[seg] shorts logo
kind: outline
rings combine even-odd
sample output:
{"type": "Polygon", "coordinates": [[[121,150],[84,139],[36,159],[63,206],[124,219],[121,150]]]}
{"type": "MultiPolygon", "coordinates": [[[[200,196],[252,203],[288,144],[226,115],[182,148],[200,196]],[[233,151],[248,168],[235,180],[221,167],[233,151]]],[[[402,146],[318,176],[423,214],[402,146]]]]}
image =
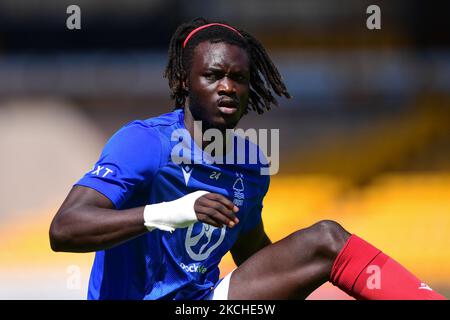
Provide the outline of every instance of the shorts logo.
{"type": "Polygon", "coordinates": [[[198,261],[202,261],[208,258],[213,251],[223,242],[225,235],[226,230],[226,226],[219,228],[214,227],[204,223],[196,223],[189,226],[186,234],[185,245],[186,250],[191,259],[198,261]],[[201,227],[200,233],[198,231],[199,227],[201,227]]]}

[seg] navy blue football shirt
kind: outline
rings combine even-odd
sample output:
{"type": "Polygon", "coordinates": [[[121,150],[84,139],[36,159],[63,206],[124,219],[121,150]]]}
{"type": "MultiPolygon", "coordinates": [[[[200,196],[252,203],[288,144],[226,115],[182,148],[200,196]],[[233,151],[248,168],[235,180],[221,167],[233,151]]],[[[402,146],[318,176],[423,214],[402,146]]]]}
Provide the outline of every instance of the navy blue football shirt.
{"type": "MultiPolygon", "coordinates": [[[[240,221],[234,228],[218,228],[199,222],[185,228],[180,228],[172,232],[154,230],[110,249],[96,252],[89,282],[88,299],[204,299],[219,280],[219,263],[224,255],[230,250],[239,236],[251,230],[261,222],[262,201],[269,187],[269,175],[261,175],[262,160],[252,164],[221,164],[205,161],[203,151],[192,142],[191,161],[173,161],[172,152],[180,143],[172,138],[175,130],[185,130],[183,110],[179,109],[169,113],[142,121],[134,121],[126,125],[114,134],[106,144],[99,159],[92,170],[85,174],[76,184],[94,189],[110,199],[117,210],[113,214],[120,214],[121,210],[174,200],[194,191],[203,190],[221,194],[235,203],[240,209],[237,215],[240,221]]],[[[245,139],[246,153],[250,152],[252,143],[245,139]]]]}

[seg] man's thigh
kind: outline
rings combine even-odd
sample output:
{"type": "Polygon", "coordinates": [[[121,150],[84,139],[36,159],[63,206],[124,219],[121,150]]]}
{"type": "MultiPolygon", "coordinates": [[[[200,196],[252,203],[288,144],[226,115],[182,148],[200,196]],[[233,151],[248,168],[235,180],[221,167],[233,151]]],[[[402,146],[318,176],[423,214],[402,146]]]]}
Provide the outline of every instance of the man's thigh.
{"type": "Polygon", "coordinates": [[[230,278],[228,297],[229,300],[243,299],[305,299],[308,295],[322,284],[328,279],[332,264],[329,259],[318,254],[311,239],[308,235],[308,229],[304,229],[293,234],[279,241],[264,248],[246,260],[242,265],[235,269],[230,278]]]}

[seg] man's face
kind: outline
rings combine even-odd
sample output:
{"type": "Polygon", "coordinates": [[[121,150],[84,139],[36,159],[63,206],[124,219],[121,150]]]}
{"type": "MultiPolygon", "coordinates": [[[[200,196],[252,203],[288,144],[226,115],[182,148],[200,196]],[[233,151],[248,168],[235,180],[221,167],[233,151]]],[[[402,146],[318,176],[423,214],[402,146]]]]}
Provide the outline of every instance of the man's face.
{"type": "Polygon", "coordinates": [[[250,76],[249,63],[249,59],[246,51],[238,46],[222,42],[218,43],[211,43],[206,41],[200,43],[194,50],[190,72],[188,78],[187,85],[189,92],[189,108],[195,121],[202,120],[204,129],[211,128],[216,128],[221,130],[234,128],[238,123],[248,105],[250,76]]]}

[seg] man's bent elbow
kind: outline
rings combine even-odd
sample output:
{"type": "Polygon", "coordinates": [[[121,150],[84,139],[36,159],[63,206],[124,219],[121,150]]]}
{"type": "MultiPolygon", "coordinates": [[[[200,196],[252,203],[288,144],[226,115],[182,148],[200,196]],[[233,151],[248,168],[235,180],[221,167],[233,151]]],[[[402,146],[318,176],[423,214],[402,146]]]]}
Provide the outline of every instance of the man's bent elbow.
{"type": "Polygon", "coordinates": [[[49,237],[51,249],[55,252],[57,252],[66,251],[66,247],[68,236],[67,237],[67,232],[55,218],[52,222],[50,228],[49,233],[49,237]]]}

